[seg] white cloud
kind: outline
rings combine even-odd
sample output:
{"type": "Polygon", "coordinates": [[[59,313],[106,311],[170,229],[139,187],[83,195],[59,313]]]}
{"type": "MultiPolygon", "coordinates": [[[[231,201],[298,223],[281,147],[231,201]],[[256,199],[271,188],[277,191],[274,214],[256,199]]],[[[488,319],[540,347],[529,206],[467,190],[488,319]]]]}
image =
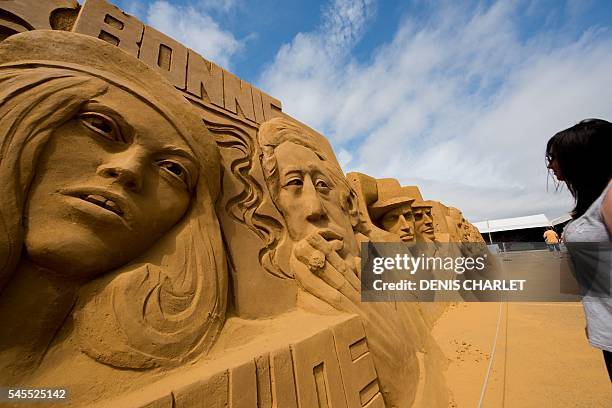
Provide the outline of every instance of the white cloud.
{"type": "Polygon", "coordinates": [[[544,212],[552,218],[572,208],[570,194],[546,191],[547,174],[544,164],[544,149],[548,137],[586,117],[611,118],[612,96],[612,32],[608,29],[590,29],[577,39],[562,32],[539,32],[526,38],[520,31],[520,2],[499,1],[488,7],[473,7],[447,3],[420,20],[408,17],[402,21],[392,40],[377,49],[371,62],[361,63],[351,58],[351,48],[367,28],[369,5],[362,4],[360,17],[349,19],[335,0],[331,8],[334,18],[325,13],[322,28],[312,33],[301,33],[279,50],[274,63],[261,76],[261,86],[283,101],[284,111],[326,134],[344,158],[350,158],[346,171],[362,171],[377,177],[396,177],[406,184],[418,184],[426,198],[439,200],[458,207],[474,220],[495,217],[499,218],[544,212]],[[346,20],[347,34],[338,34],[336,26],[346,20]],[[337,41],[342,45],[329,47],[337,41]]]}
{"type": "Polygon", "coordinates": [[[238,0],[200,0],[199,5],[205,9],[210,10],[215,10],[227,13],[235,8],[238,4],[238,0]]]}
{"type": "MultiPolygon", "coordinates": [[[[199,53],[204,57],[226,68],[230,67],[231,57],[242,48],[242,43],[229,32],[224,30],[215,22],[211,16],[202,11],[190,6],[185,7],[172,5],[166,1],[157,0],[148,7],[146,19],[148,24],[199,53]]],[[[233,5],[232,0],[220,3],[233,5]]]]}
{"type": "Polygon", "coordinates": [[[348,57],[353,46],[361,37],[367,22],[374,12],[372,0],[351,1],[347,0],[334,0],[323,12],[323,20],[320,28],[312,33],[299,33],[290,44],[283,45],[278,52],[272,65],[263,73],[261,81],[263,85],[271,94],[282,98],[283,103],[289,102],[291,111],[311,126],[319,128],[326,122],[331,120],[335,111],[329,107],[340,106],[342,95],[334,95],[334,86],[342,81],[344,72],[335,65],[348,57]]]}

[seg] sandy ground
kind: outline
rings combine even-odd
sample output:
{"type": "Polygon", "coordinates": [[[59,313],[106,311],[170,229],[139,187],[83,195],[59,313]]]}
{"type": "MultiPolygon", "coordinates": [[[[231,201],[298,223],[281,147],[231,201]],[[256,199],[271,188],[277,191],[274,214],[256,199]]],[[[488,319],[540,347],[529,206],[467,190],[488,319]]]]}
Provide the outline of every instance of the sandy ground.
{"type": "MultiPolygon", "coordinates": [[[[590,347],[586,339],[584,314],[580,303],[524,303],[508,302],[504,303],[457,303],[450,306],[434,327],[433,334],[449,361],[446,379],[452,394],[452,407],[487,407],[612,407],[612,386],[608,378],[601,351],[590,347]]],[[[526,256],[537,257],[544,263],[558,264],[559,260],[549,260],[547,251],[540,254],[526,254],[526,256]]]]}

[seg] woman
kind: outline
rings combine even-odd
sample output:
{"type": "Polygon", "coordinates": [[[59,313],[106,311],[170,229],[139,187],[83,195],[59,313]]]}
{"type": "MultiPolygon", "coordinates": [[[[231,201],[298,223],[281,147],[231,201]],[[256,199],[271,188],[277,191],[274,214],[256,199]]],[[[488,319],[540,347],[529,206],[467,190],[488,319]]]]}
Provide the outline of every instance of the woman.
{"type": "Polygon", "coordinates": [[[220,161],[214,141],[188,102],[156,72],[114,46],[94,38],[62,31],[34,31],[13,36],[0,44],[0,316],[4,335],[0,335],[0,367],[8,378],[15,379],[38,366],[58,337],[72,335],[71,325],[65,325],[73,314],[78,347],[92,358],[113,367],[138,369],[177,365],[209,350],[225,320],[227,273],[223,246],[214,204],[220,188],[220,161]]]}
{"type": "Polygon", "coordinates": [[[573,219],[564,229],[563,238],[570,252],[577,279],[582,289],[589,341],[592,346],[603,350],[604,357],[609,375],[612,382],[612,299],[610,291],[612,268],[611,258],[612,226],[612,195],[610,191],[612,172],[612,123],[599,119],[586,119],[574,126],[555,134],[548,142],[546,150],[547,166],[553,173],[557,180],[565,183],[575,200],[576,204],[571,214],[573,219]]]}

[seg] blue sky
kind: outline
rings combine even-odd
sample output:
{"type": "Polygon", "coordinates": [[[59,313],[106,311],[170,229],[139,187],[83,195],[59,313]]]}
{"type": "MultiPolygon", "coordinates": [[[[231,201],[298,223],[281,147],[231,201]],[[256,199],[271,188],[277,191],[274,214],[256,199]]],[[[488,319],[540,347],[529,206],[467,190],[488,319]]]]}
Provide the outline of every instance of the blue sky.
{"type": "Polygon", "coordinates": [[[460,208],[471,221],[544,213],[553,218],[572,208],[572,199],[566,191],[556,191],[544,168],[544,147],[549,137],[587,117],[612,118],[612,2],[583,0],[501,1],[410,1],[340,0],[312,1],[180,0],[114,0],[115,4],[283,101],[284,111],[329,137],[345,171],[361,171],[376,177],[396,177],[404,184],[418,184],[424,196],[460,208]]]}

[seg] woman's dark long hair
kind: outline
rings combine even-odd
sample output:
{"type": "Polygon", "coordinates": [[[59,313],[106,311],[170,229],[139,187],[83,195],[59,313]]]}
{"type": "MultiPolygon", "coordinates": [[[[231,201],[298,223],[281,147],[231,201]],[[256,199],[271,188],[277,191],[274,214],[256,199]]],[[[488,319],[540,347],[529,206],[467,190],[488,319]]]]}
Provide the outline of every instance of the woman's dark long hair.
{"type": "Polygon", "coordinates": [[[562,179],[575,199],[576,204],[571,214],[574,220],[584,214],[589,207],[593,203],[606,187],[612,176],[612,123],[599,119],[586,119],[575,125],[554,135],[547,143],[546,154],[548,162],[555,160],[561,174],[562,179]]]}

